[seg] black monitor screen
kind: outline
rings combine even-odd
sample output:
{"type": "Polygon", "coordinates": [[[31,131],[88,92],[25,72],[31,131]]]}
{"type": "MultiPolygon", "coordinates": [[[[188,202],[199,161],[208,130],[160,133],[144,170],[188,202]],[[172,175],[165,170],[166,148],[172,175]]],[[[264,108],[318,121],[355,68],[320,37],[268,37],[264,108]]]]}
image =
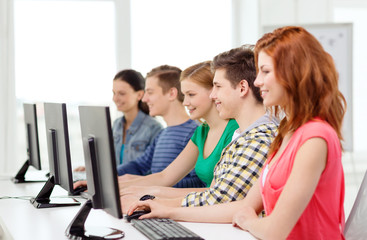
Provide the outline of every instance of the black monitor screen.
{"type": "Polygon", "coordinates": [[[39,147],[38,128],[37,123],[36,104],[24,104],[24,116],[26,135],[27,150],[27,154],[30,164],[30,165],[39,170],[41,170],[41,166],[40,153],[39,147]]]}
{"type": "Polygon", "coordinates": [[[70,152],[68,128],[66,108],[66,104],[56,103],[44,103],[45,122],[46,130],[48,153],[50,173],[49,178],[37,197],[31,199],[31,203],[38,208],[55,207],[75,205],[81,204],[73,199],[67,202],[58,198],[56,202],[54,198],[51,202],[50,196],[55,185],[58,185],[68,191],[69,195],[73,195],[73,187],[70,152]]]}
{"type": "MultiPolygon", "coordinates": [[[[114,150],[109,107],[89,106],[79,106],[79,112],[81,129],[83,144],[88,190],[91,199],[86,202],[71,223],[66,231],[66,235],[70,238],[81,237],[88,237],[95,236],[94,233],[84,229],[84,225],[79,224],[84,223],[91,208],[96,209],[102,209],[111,215],[117,218],[122,218],[122,213],[121,209],[114,150]]],[[[123,237],[123,232],[115,229],[110,229],[109,236],[123,237]]]]}
{"type": "Polygon", "coordinates": [[[45,120],[47,141],[48,155],[49,160],[50,176],[55,176],[55,184],[59,185],[72,194],[73,186],[71,165],[70,146],[69,141],[68,126],[66,108],[66,104],[54,103],[44,103],[45,120]]]}
{"type": "Polygon", "coordinates": [[[30,104],[24,103],[23,106],[24,112],[24,116],[26,141],[27,155],[27,159],[23,165],[14,178],[11,179],[16,183],[33,182],[35,181],[28,181],[24,178],[29,166],[33,166],[36,170],[41,170],[41,163],[39,145],[37,119],[36,104],[30,104]]]}

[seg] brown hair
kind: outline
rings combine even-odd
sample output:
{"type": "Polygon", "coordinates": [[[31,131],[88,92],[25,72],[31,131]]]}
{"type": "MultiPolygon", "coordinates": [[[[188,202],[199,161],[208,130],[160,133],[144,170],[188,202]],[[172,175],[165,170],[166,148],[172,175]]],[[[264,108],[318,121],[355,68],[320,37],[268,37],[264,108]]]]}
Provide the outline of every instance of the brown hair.
{"type": "Polygon", "coordinates": [[[213,86],[213,81],[214,75],[212,71],[211,70],[211,61],[206,61],[194,65],[187,68],[181,73],[181,76],[180,81],[184,81],[185,79],[189,79],[195,82],[205,88],[210,90],[213,86]]]}
{"type": "Polygon", "coordinates": [[[236,87],[237,84],[242,80],[246,80],[256,100],[260,103],[264,100],[262,100],[259,88],[255,87],[254,82],[256,78],[256,73],[255,62],[254,58],[253,45],[244,45],[240,47],[229,50],[231,51],[224,52],[214,57],[212,65],[212,70],[214,71],[218,69],[225,69],[226,73],[226,77],[231,83],[232,87],[236,87]]]}
{"type": "Polygon", "coordinates": [[[180,82],[180,75],[182,71],[177,67],[166,65],[161,65],[161,66],[154,68],[149,72],[148,72],[146,77],[157,77],[159,81],[159,86],[161,87],[164,94],[168,92],[170,88],[175,88],[178,90],[177,99],[181,102],[183,102],[184,97],[181,91],[180,82]]]}
{"type": "MultiPolygon", "coordinates": [[[[123,81],[129,84],[136,92],[142,90],[144,91],[145,85],[145,79],[141,73],[132,69],[127,69],[121,71],[116,74],[113,80],[116,81],[123,81]]],[[[149,109],[148,105],[140,100],[139,100],[138,104],[138,108],[142,111],[147,114],[149,114],[149,109]]]]}
{"type": "MultiPolygon", "coordinates": [[[[323,48],[314,36],[301,27],[292,27],[287,27],[279,28],[270,33],[265,34],[257,43],[255,49],[256,65],[259,53],[261,50],[273,59],[274,69],[274,73],[277,80],[284,88],[286,92],[285,99],[286,105],[283,109],[287,116],[281,122],[279,128],[279,132],[271,147],[270,152],[272,152],[279,148],[286,133],[295,130],[313,118],[319,117],[329,123],[335,130],[340,140],[342,139],[341,129],[343,117],[346,110],[346,103],[345,99],[338,88],[338,75],[332,58],[323,48]]],[[[279,106],[274,108],[275,114],[278,114],[281,110],[279,106]]]]}

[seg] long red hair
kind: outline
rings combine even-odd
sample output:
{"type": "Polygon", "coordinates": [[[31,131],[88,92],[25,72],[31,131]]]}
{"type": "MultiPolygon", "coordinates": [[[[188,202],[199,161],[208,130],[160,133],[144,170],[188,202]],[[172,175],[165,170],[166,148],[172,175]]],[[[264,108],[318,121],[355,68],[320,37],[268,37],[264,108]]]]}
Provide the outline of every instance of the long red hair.
{"type": "Polygon", "coordinates": [[[334,128],[340,140],[342,140],[342,136],[341,132],[342,122],[346,109],[346,102],[344,97],[338,89],[338,76],[333,59],[323,48],[316,38],[308,32],[303,27],[295,27],[291,26],[279,28],[270,33],[265,34],[262,38],[257,41],[255,48],[255,64],[258,71],[258,55],[261,50],[273,59],[275,77],[279,83],[283,86],[286,91],[285,100],[286,103],[282,110],[278,105],[271,110],[277,115],[283,110],[287,117],[282,119],[278,130],[278,134],[273,143],[270,149],[270,154],[279,148],[285,135],[289,132],[292,132],[313,118],[318,117],[327,122],[334,128]]]}

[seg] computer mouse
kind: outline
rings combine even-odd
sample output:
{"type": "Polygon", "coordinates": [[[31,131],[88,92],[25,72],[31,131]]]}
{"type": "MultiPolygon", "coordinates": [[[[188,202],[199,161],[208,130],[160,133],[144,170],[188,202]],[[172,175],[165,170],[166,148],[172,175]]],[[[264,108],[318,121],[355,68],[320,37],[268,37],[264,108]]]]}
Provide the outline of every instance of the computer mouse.
{"type": "Polygon", "coordinates": [[[145,214],[150,213],[150,210],[136,210],[138,211],[134,211],[131,215],[126,215],[126,219],[129,223],[132,219],[137,219],[141,216],[145,214]]]}
{"type": "Polygon", "coordinates": [[[87,190],[87,186],[79,186],[74,189],[73,190],[73,195],[80,195],[80,193],[86,191],[87,190]]]}

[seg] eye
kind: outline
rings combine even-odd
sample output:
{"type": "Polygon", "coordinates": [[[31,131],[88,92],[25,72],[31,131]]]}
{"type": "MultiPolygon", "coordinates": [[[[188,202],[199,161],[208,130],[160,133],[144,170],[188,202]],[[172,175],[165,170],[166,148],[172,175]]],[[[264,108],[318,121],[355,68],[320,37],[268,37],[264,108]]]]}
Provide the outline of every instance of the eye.
{"type": "Polygon", "coordinates": [[[189,97],[193,97],[197,94],[190,93],[188,95],[189,97]]]}

